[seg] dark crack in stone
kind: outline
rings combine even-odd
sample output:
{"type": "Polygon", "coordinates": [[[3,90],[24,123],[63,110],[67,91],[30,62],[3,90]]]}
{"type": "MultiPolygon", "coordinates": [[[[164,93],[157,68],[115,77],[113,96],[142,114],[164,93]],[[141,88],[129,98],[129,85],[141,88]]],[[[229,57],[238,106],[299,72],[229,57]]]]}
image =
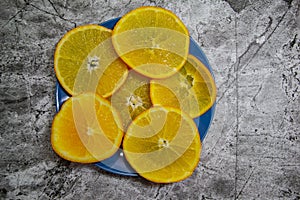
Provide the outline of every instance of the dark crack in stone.
{"type": "Polygon", "coordinates": [[[240,12],[249,4],[249,0],[226,0],[224,1],[228,2],[231,7],[234,11],[239,13],[240,12]]]}

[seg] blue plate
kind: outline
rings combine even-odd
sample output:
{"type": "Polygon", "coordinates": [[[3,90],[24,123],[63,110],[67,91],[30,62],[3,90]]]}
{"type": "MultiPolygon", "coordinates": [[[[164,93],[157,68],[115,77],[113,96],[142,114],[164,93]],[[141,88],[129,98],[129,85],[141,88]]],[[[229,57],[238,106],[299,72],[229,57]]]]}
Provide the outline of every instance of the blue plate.
{"type": "MultiPolygon", "coordinates": [[[[138,176],[134,169],[131,168],[129,164],[124,157],[122,149],[119,149],[117,153],[116,153],[111,157],[107,159],[97,163],[95,165],[107,171],[117,174],[129,176],[138,176]]],[[[209,128],[212,121],[215,109],[215,102],[211,109],[210,109],[205,113],[199,117],[194,119],[194,120],[197,125],[200,134],[200,138],[202,143],[207,133],[209,128]]],[[[190,42],[189,53],[196,57],[208,68],[212,75],[213,75],[212,69],[209,64],[208,60],[203,52],[194,40],[190,36],[190,42]]],[[[61,86],[57,80],[56,89],[56,111],[58,112],[63,104],[69,97],[68,93],[61,86]]],[[[119,20],[121,18],[116,18],[99,24],[110,29],[112,29],[119,20]]]]}

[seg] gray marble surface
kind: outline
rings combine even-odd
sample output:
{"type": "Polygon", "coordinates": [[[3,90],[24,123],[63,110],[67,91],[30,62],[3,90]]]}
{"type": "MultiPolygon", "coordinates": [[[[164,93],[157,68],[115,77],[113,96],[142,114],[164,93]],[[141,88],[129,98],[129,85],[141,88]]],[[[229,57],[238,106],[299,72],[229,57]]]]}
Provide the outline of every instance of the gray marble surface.
{"type": "Polygon", "coordinates": [[[0,171],[0,199],[226,199],[300,199],[300,30],[300,3],[296,0],[234,0],[220,1],[196,0],[184,1],[146,0],[142,1],[126,0],[115,1],[99,0],[86,1],[82,0],[0,0],[1,49],[0,58],[0,112],[0,146],[1,150],[0,171]],[[204,142],[201,161],[191,177],[179,183],[161,185],[152,183],[138,177],[126,177],[106,172],[92,165],[85,165],[67,162],[59,157],[52,151],[50,140],[51,123],[55,114],[54,93],[56,81],[53,66],[53,57],[55,45],[64,34],[75,26],[90,23],[97,23],[120,16],[141,5],[154,5],[163,7],[176,13],[188,27],[191,35],[201,47],[207,56],[213,68],[218,89],[217,103],[214,121],[204,142]]]}

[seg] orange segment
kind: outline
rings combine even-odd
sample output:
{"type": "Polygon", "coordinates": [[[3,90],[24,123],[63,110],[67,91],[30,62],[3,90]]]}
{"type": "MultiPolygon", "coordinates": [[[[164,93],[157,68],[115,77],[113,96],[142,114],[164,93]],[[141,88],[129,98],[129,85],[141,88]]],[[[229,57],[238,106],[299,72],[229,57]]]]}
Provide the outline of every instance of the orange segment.
{"type": "Polygon", "coordinates": [[[52,146],[55,152],[63,158],[70,161],[84,163],[90,163],[99,161],[107,158],[113,155],[118,149],[122,141],[123,133],[120,128],[121,124],[119,117],[108,101],[94,94],[88,93],[69,98],[63,105],[60,111],[55,117],[53,121],[51,139],[52,146]]]}
{"type": "Polygon", "coordinates": [[[189,55],[187,61],[183,67],[179,72],[172,76],[166,79],[152,80],[150,86],[150,94],[153,105],[169,106],[173,107],[178,108],[184,111],[194,118],[199,116],[206,112],[213,104],[216,98],[216,88],[214,80],[210,72],[195,56],[189,55]]]}
{"type": "Polygon", "coordinates": [[[150,98],[150,81],[148,78],[141,75],[132,70],[129,73],[127,78],[125,82],[111,97],[111,103],[114,108],[119,111],[120,115],[123,125],[123,130],[126,130],[128,126],[132,121],[134,119],[140,114],[151,107],[152,105],[150,98]]]}
{"type": "Polygon", "coordinates": [[[143,177],[154,182],[165,183],[176,182],[184,179],[190,176],[196,167],[199,161],[201,150],[201,144],[198,130],[191,117],[177,109],[168,107],[153,107],[143,113],[136,118],[129,127],[123,141],[123,148],[126,158],[132,167],[143,177]]]}
{"type": "Polygon", "coordinates": [[[112,41],[116,51],[125,63],[138,72],[146,76],[153,78],[164,78],[172,75],[182,67],[186,60],[189,48],[189,34],[187,29],[177,16],[171,12],[162,8],[156,7],[141,7],[124,15],[118,22],[114,28],[112,41]]]}
{"type": "Polygon", "coordinates": [[[68,32],[58,43],[55,51],[54,64],[56,75],[63,88],[71,95],[77,95],[84,92],[91,92],[96,93],[104,97],[108,97],[125,81],[128,72],[126,64],[120,59],[118,57],[113,48],[111,40],[112,32],[110,29],[97,25],[84,25],[76,28],[68,32]]]}

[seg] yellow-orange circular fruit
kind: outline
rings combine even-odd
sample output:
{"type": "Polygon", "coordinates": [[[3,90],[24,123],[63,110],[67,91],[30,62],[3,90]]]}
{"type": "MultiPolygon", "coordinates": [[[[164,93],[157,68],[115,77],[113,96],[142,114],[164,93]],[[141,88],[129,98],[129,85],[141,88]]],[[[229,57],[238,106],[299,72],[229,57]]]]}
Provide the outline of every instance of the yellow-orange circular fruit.
{"type": "Polygon", "coordinates": [[[129,124],[140,114],[151,107],[152,105],[150,98],[150,79],[137,73],[133,70],[130,70],[127,78],[125,82],[110,98],[112,106],[119,111],[121,119],[123,126],[123,130],[126,131],[129,124]]]}
{"type": "Polygon", "coordinates": [[[116,91],[125,80],[128,73],[127,65],[120,59],[114,50],[111,40],[112,30],[106,28],[102,26],[89,24],[89,25],[80,26],[71,30],[64,35],[57,45],[55,52],[54,62],[54,66],[57,78],[62,87],[71,95],[77,95],[81,93],[88,92],[96,93],[103,97],[109,97],[115,91],[116,91]]]}
{"type": "Polygon", "coordinates": [[[164,78],[172,75],[182,67],[186,60],[189,49],[189,34],[187,29],[181,20],[172,12],[159,7],[146,6],[133,10],[125,15],[118,21],[113,30],[113,36],[112,40],[115,50],[124,62],[133,69],[146,76],[152,78],[164,78]]]}
{"type": "Polygon", "coordinates": [[[150,85],[150,92],[151,100],[154,105],[169,106],[177,108],[182,110],[187,113],[193,118],[197,117],[201,115],[211,108],[216,99],[216,93],[217,89],[213,78],[210,72],[204,65],[204,64],[195,57],[193,55],[189,55],[187,61],[183,67],[177,73],[172,76],[165,79],[151,80],[150,85]]]}
{"type": "Polygon", "coordinates": [[[131,124],[128,129],[123,141],[123,150],[126,158],[129,163],[137,172],[141,176],[153,182],[164,183],[178,182],[190,176],[196,168],[200,158],[201,148],[201,144],[198,130],[192,118],[178,109],[167,107],[153,107],[139,115],[131,124]]]}
{"type": "Polygon", "coordinates": [[[69,98],[62,106],[61,110],[57,114],[54,119],[52,124],[51,143],[54,150],[58,155],[67,160],[82,163],[90,163],[100,161],[110,157],[119,149],[122,140],[123,134],[122,130],[120,129],[121,123],[119,117],[108,101],[97,95],[90,93],[85,93],[74,97],[69,98]]]}

